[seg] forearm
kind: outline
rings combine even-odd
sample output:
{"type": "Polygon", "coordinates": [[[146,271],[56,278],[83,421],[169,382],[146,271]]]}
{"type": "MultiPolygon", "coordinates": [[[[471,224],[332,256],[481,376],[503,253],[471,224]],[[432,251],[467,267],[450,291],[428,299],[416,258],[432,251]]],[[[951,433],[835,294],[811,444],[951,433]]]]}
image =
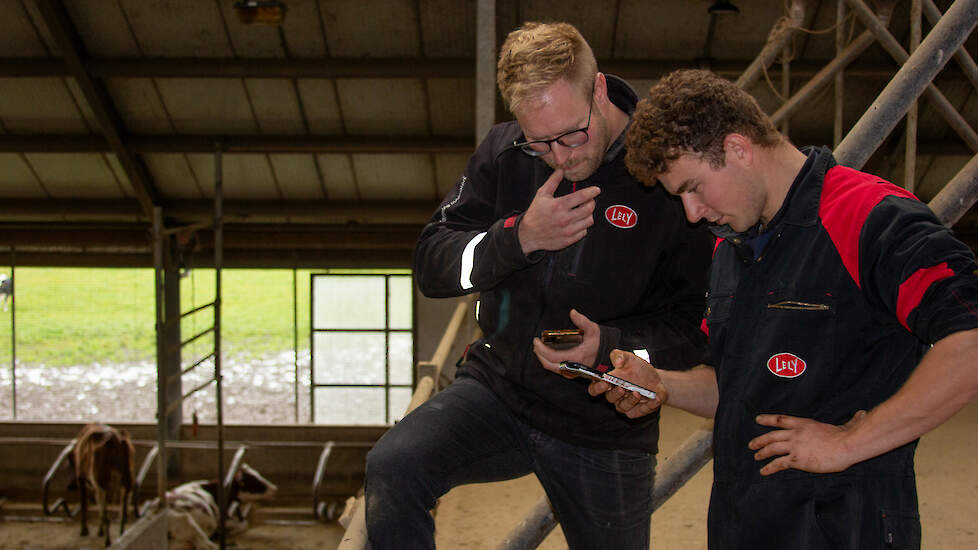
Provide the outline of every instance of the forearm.
{"type": "Polygon", "coordinates": [[[924,357],[904,386],[893,396],[870,411],[862,421],[848,431],[845,441],[845,452],[852,464],[880,455],[915,439],[935,428],[952,416],[978,394],[978,329],[951,334],[937,343],[924,357]]]}
{"type": "Polygon", "coordinates": [[[668,396],[665,404],[707,418],[713,418],[716,412],[718,400],[718,389],[715,371],[712,367],[701,365],[686,371],[673,371],[656,369],[668,396]]]}

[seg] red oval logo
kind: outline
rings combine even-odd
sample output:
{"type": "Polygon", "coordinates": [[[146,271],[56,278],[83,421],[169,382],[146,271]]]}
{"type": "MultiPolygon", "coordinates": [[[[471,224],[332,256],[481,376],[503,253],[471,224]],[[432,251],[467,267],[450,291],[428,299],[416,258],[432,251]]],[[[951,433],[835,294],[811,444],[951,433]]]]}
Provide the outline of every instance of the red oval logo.
{"type": "Polygon", "coordinates": [[[790,353],[784,352],[771,356],[767,363],[767,367],[770,372],[777,376],[785,378],[796,378],[805,372],[807,364],[804,360],[790,353]]]}
{"type": "Polygon", "coordinates": [[[637,213],[632,209],[624,205],[614,205],[609,207],[605,211],[605,216],[609,223],[617,227],[626,229],[634,227],[637,223],[637,213]]]}

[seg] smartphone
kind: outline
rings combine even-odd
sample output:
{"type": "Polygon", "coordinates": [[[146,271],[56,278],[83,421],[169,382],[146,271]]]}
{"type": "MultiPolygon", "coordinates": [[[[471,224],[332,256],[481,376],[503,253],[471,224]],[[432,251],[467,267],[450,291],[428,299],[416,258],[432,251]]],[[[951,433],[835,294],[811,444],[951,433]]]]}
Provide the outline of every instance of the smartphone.
{"type": "Polygon", "coordinates": [[[581,329],[559,329],[557,330],[544,330],[541,334],[541,341],[550,348],[557,349],[567,349],[578,345],[583,342],[583,335],[581,329]]]}
{"type": "Polygon", "coordinates": [[[603,381],[623,388],[630,391],[634,391],[645,397],[653,400],[657,394],[653,391],[625,380],[601,371],[595,368],[571,361],[565,361],[560,363],[560,369],[564,371],[572,372],[589,377],[593,379],[603,381]]]}

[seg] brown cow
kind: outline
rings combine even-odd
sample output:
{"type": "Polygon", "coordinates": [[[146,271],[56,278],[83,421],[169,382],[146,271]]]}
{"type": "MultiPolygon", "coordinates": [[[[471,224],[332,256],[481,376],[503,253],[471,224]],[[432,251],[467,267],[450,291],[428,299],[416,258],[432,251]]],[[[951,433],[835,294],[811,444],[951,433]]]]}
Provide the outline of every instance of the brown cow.
{"type": "Polygon", "coordinates": [[[107,510],[107,497],[116,491],[119,495],[119,504],[121,511],[120,535],[123,533],[127,519],[127,503],[132,490],[135,451],[127,431],[96,423],[90,423],[82,428],[71,456],[80,493],[81,536],[88,536],[87,520],[88,488],[92,488],[99,510],[100,518],[98,536],[104,535],[106,548],[111,544],[109,533],[109,520],[107,510]]]}

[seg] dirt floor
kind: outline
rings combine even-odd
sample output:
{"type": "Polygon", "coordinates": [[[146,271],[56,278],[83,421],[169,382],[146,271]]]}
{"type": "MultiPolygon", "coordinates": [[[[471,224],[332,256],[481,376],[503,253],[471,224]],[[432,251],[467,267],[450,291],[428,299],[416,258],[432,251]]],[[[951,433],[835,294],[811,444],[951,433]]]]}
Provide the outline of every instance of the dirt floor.
{"type": "MultiPolygon", "coordinates": [[[[917,454],[917,472],[923,530],[923,548],[928,550],[978,548],[978,526],[974,519],[978,513],[978,500],[975,496],[978,485],[978,440],[974,428],[978,423],[978,403],[973,403],[948,422],[923,438],[917,454]]],[[[527,477],[507,482],[459,487],[445,496],[437,514],[437,544],[442,549],[488,550],[496,547],[542,496],[542,490],[533,477],[527,477]]],[[[653,516],[652,547],[658,550],[698,550],[706,548],[705,520],[711,477],[711,462],[653,516]]],[[[234,540],[229,548],[291,550],[335,548],[343,530],[334,524],[323,524],[301,519],[286,524],[262,523],[262,511],[257,511],[253,527],[234,540]]],[[[93,537],[86,540],[79,536],[77,523],[28,523],[10,520],[11,512],[0,511],[0,549],[73,550],[102,548],[101,543],[93,537]]],[[[660,461],[667,456],[701,423],[700,419],[668,408],[663,415],[660,461]]],[[[559,527],[539,547],[544,550],[567,548],[559,527]]]]}

